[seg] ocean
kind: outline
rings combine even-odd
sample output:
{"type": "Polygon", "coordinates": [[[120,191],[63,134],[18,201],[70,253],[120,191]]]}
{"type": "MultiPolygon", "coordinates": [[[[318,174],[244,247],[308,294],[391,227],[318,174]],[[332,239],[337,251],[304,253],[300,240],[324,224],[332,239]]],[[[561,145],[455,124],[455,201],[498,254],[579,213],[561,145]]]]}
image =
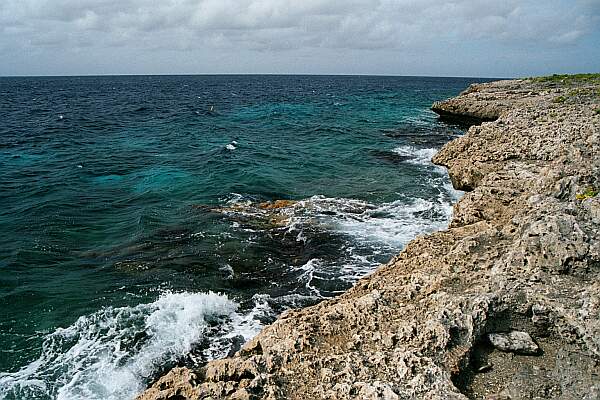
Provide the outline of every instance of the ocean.
{"type": "Polygon", "coordinates": [[[452,189],[445,169],[432,165],[429,159],[444,143],[464,133],[464,127],[441,123],[429,109],[431,102],[452,96],[481,79],[359,76],[139,76],[0,78],[0,399],[132,399],[165,369],[178,365],[196,366],[233,352],[286,309],[310,305],[340,293],[402,249],[414,237],[446,227],[460,193],[452,189]]]}

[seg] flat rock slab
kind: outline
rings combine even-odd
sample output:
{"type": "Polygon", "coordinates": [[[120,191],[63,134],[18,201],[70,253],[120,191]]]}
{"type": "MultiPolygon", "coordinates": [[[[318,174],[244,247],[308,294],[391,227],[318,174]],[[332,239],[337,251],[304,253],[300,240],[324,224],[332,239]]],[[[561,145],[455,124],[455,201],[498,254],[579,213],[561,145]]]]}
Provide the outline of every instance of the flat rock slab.
{"type": "Polygon", "coordinates": [[[540,352],[540,348],[531,337],[528,333],[519,331],[512,331],[505,333],[491,333],[487,335],[490,342],[494,347],[502,351],[525,355],[538,355],[540,352]]]}

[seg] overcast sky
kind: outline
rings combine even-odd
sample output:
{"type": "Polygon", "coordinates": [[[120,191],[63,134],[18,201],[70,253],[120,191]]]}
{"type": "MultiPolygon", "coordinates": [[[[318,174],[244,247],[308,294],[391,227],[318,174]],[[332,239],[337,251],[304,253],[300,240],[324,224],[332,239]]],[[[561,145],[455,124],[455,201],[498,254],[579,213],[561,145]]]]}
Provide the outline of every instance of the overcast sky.
{"type": "Polygon", "coordinates": [[[154,74],[251,73],[371,74],[508,77],[570,72],[600,71],[600,0],[338,0],[0,0],[0,75],[154,74]]]}

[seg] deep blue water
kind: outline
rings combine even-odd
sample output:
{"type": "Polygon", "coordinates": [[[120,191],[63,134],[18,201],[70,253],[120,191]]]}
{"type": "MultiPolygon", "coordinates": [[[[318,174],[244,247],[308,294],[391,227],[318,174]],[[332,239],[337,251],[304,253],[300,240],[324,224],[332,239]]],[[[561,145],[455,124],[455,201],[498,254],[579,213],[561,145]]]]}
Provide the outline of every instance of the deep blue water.
{"type": "Polygon", "coordinates": [[[234,350],[285,308],[307,305],[340,292],[394,254],[416,235],[445,227],[458,193],[451,189],[445,171],[428,162],[437,148],[463,132],[459,127],[441,124],[429,109],[433,101],[455,95],[476,79],[446,78],[312,76],[143,76],[121,77],[0,78],[0,399],[129,399],[160,372],[160,365],[196,365],[234,350]],[[300,201],[272,212],[258,204],[282,199],[300,201]]]}

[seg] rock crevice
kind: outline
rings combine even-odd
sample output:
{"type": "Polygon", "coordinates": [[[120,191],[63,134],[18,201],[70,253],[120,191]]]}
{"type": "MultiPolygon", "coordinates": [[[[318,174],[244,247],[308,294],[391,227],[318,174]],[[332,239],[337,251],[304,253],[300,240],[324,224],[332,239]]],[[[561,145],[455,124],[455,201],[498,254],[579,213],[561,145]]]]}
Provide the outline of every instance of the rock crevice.
{"type": "Polygon", "coordinates": [[[471,127],[466,135],[447,144],[434,158],[434,162],[447,167],[454,187],[468,191],[455,207],[452,223],[447,230],[416,238],[400,254],[342,295],[308,308],[288,311],[230,358],[210,362],[198,372],[179,367],[168,372],[138,399],[403,399],[595,399],[600,397],[600,196],[593,195],[600,186],[600,90],[600,82],[594,80],[562,82],[519,80],[474,85],[457,97],[434,105],[433,109],[441,115],[492,121],[471,127]]]}

